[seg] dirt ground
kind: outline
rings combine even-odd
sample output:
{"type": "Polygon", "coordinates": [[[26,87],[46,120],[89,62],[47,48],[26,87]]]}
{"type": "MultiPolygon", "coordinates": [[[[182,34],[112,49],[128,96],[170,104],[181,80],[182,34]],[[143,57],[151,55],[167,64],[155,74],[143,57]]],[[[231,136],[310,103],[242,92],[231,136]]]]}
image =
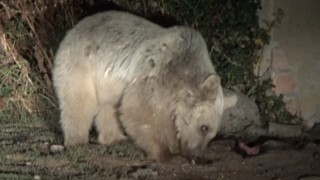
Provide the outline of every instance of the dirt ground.
{"type": "Polygon", "coordinates": [[[93,144],[61,150],[59,145],[62,142],[60,133],[48,128],[48,125],[39,120],[34,120],[14,121],[10,119],[1,120],[0,129],[0,179],[123,179],[203,179],[240,180],[244,179],[275,180],[291,180],[298,179],[303,180],[320,179],[320,145],[313,144],[309,144],[303,147],[298,147],[281,142],[271,141],[264,143],[263,148],[266,152],[258,156],[247,157],[245,158],[233,151],[232,147],[234,143],[232,140],[219,140],[212,142],[206,154],[207,161],[201,164],[191,164],[182,158],[174,158],[170,163],[164,164],[158,164],[148,159],[143,152],[130,143],[116,145],[109,147],[93,144]]]}

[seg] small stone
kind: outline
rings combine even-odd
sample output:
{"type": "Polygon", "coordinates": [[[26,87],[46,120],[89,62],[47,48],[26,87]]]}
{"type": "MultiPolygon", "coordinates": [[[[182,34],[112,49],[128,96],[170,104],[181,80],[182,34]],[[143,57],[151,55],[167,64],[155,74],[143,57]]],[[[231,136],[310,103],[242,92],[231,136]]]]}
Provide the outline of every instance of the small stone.
{"type": "Polygon", "coordinates": [[[50,150],[52,153],[56,153],[64,151],[64,149],[65,149],[63,145],[52,145],[50,146],[50,150]]]}
{"type": "Polygon", "coordinates": [[[185,163],[181,165],[181,170],[186,173],[190,171],[191,168],[189,163],[185,163]]]}
{"type": "Polygon", "coordinates": [[[31,166],[33,164],[30,162],[26,162],[26,164],[25,162],[26,166],[31,166]]]}
{"type": "MultiPolygon", "coordinates": [[[[307,129],[305,130],[310,130],[314,127],[315,127],[316,124],[320,124],[320,110],[317,110],[315,114],[309,119],[306,119],[304,122],[304,127],[307,129]]],[[[320,109],[319,107],[318,109],[320,109]]]]}
{"type": "Polygon", "coordinates": [[[149,168],[144,168],[146,169],[136,169],[138,170],[130,175],[135,179],[148,179],[152,178],[156,176],[158,176],[158,172],[153,170],[149,168]]]}
{"type": "Polygon", "coordinates": [[[34,180],[41,180],[41,177],[39,175],[35,175],[34,178],[34,180]]]}

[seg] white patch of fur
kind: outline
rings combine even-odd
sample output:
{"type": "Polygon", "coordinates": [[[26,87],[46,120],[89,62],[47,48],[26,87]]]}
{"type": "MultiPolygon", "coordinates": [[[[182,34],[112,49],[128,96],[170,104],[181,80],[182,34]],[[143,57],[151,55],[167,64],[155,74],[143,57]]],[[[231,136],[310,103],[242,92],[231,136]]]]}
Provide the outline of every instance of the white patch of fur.
{"type": "Polygon", "coordinates": [[[107,68],[107,69],[104,74],[104,78],[106,78],[110,76],[111,68],[107,68]]]}
{"type": "Polygon", "coordinates": [[[142,125],[141,129],[150,129],[150,125],[146,124],[142,125]]]}

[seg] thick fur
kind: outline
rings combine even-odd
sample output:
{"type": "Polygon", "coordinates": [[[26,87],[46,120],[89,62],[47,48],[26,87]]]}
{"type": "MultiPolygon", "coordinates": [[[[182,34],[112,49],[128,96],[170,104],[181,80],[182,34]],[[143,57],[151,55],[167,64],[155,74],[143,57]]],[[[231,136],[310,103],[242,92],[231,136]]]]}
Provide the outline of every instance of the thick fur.
{"type": "Polygon", "coordinates": [[[219,77],[216,73],[210,59],[205,42],[199,33],[187,27],[181,27],[163,28],[144,19],[125,12],[109,11],[88,17],[81,21],[72,29],[68,33],[61,43],[56,55],[53,73],[54,85],[58,97],[61,114],[60,120],[64,134],[64,145],[71,145],[88,143],[89,130],[94,122],[99,134],[98,139],[99,143],[108,145],[127,139],[121,130],[120,123],[131,138],[154,158],[160,161],[165,159],[168,155],[181,154],[187,156],[201,156],[210,140],[215,136],[219,128],[223,109],[223,96],[219,77]],[[120,119],[115,115],[120,111],[120,119]]]}

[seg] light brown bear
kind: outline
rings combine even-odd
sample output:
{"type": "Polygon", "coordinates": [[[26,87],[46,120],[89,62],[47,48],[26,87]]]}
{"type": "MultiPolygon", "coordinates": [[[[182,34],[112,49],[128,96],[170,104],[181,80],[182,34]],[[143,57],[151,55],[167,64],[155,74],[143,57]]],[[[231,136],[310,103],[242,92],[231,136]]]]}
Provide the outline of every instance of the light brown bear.
{"type": "Polygon", "coordinates": [[[164,28],[137,16],[125,12],[109,11],[85,18],[69,31],[60,45],[55,57],[53,74],[54,86],[59,102],[61,113],[61,123],[64,136],[64,145],[88,144],[89,132],[93,122],[99,134],[98,143],[109,145],[127,139],[123,131],[153,158],[159,161],[164,160],[171,155],[182,155],[188,157],[201,157],[211,139],[217,134],[220,124],[223,108],[223,94],[219,78],[211,62],[205,42],[200,33],[190,28],[179,26],[164,28]],[[120,112],[120,116],[116,115],[120,112]]]}

